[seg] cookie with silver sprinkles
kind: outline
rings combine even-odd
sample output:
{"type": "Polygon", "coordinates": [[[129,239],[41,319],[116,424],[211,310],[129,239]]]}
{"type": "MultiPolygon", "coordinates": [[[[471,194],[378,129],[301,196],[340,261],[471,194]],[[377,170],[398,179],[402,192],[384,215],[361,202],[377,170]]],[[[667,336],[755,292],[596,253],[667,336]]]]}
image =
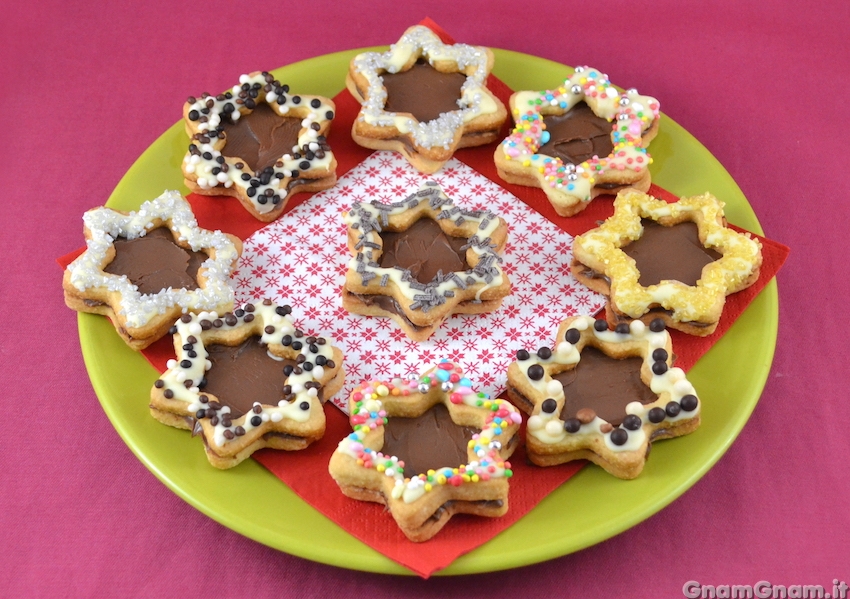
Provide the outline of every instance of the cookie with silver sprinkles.
{"type": "Polygon", "coordinates": [[[499,130],[507,118],[507,111],[503,103],[485,85],[495,57],[489,48],[459,44],[446,44],[428,27],[418,25],[407,29],[400,39],[384,52],[368,52],[357,55],[351,61],[346,81],[347,88],[362,106],[352,128],[352,137],[356,143],[367,148],[400,152],[419,172],[430,174],[436,172],[460,148],[478,146],[494,142],[499,138],[499,130]]]}
{"type": "Polygon", "coordinates": [[[127,213],[102,206],[86,212],[83,217],[86,250],[65,268],[63,279],[64,298],[67,305],[74,310],[107,316],[123,340],[133,349],[141,350],[165,335],[180,314],[214,310],[223,313],[233,308],[234,298],[230,277],[242,250],[241,240],[232,235],[200,228],[188,203],[177,191],[166,191],[160,197],[142,204],[137,211],[127,213]]]}

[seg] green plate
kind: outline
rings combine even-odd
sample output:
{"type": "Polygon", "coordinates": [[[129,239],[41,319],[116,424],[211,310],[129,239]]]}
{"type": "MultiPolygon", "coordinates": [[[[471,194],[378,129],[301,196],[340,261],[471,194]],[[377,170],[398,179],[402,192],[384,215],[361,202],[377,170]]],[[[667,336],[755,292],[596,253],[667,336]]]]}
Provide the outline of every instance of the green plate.
{"type": "MultiPolygon", "coordinates": [[[[703,399],[702,427],[692,435],[653,446],[652,457],[639,479],[619,481],[598,468],[589,466],[545,499],[525,517],[491,541],[459,559],[439,574],[464,574],[518,567],[574,552],[618,534],[662,509],[698,481],[729,447],[747,421],[760,396],[772,362],[778,326],[778,293],[773,280],[715,347],[701,359],[689,376],[703,399]]],[[[105,318],[81,313],[79,320],[80,341],[89,375],[106,414],[130,449],[161,481],[192,506],[231,529],[268,546],[315,561],[358,570],[405,574],[409,571],[350,536],[295,495],[287,486],[251,459],[229,472],[210,468],[198,441],[184,431],[168,428],[148,416],[149,389],[158,375],[145,359],[124,345],[105,318]]],[[[665,116],[651,148],[653,182],[681,196],[709,191],[726,202],[728,221],[761,234],[759,222],[738,186],[716,159],[683,128],[665,116]]],[[[180,165],[187,144],[182,123],[177,123],[150,146],[125,175],[106,204],[129,211],[169,189],[185,190],[180,165]]],[[[332,97],[342,89],[349,59],[360,49],[309,59],[274,71],[275,76],[296,89],[332,97]]],[[[572,71],[568,67],[536,57],[497,49],[494,74],[514,89],[553,89],[572,71]]]]}

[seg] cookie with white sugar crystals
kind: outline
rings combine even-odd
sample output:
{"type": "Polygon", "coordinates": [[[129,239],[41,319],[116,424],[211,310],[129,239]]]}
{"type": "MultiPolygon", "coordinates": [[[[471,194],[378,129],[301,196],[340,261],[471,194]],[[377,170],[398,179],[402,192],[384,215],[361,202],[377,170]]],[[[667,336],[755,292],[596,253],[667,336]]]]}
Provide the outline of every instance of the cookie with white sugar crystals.
{"type": "Polygon", "coordinates": [[[651,183],[649,167],[651,160],[646,148],[657,133],[660,119],[659,104],[654,97],[640,95],[634,88],[621,93],[610,82],[607,76],[592,67],[579,67],[557,89],[540,91],[521,91],[511,95],[510,106],[515,125],[513,131],[496,149],[495,158],[498,174],[507,182],[541,188],[560,216],[572,216],[585,209],[593,198],[627,188],[647,191],[651,183]]]}
{"type": "Polygon", "coordinates": [[[137,211],[127,213],[106,207],[90,210],[83,215],[86,250],[64,270],[63,288],[66,305],[77,311],[108,316],[122,339],[133,349],[140,350],[164,336],[180,314],[214,310],[222,313],[233,308],[234,292],[230,285],[230,278],[242,249],[241,241],[232,235],[200,228],[188,203],[177,191],[166,191],[160,197],[142,204],[137,211]]]}
{"type": "Polygon", "coordinates": [[[185,184],[194,192],[205,195],[236,197],[247,211],[260,221],[271,222],[281,215],[290,197],[297,193],[319,191],[332,187],[336,181],[336,160],[326,139],[335,113],[335,105],[330,99],[320,96],[298,94],[266,72],[255,72],[241,77],[239,83],[227,92],[214,96],[206,93],[198,98],[190,97],[184,105],[183,116],[186,131],[192,141],[182,163],[185,184]]]}
{"type": "Polygon", "coordinates": [[[667,326],[697,336],[707,336],[715,331],[728,295],[747,288],[758,280],[762,260],[761,243],[749,234],[736,231],[727,226],[722,202],[710,194],[682,198],[672,204],[640,192],[626,191],[619,193],[614,203],[614,214],[598,227],[576,237],[573,246],[572,272],[576,279],[591,289],[607,296],[606,317],[611,326],[637,319],[647,324],[656,318],[662,318],[667,326]]]}
{"type": "Polygon", "coordinates": [[[444,44],[434,32],[423,25],[410,27],[386,52],[367,52],[352,58],[346,80],[347,88],[362,105],[352,129],[352,137],[356,143],[367,148],[400,152],[420,172],[428,174],[436,172],[460,148],[483,145],[498,140],[500,127],[507,118],[507,111],[503,104],[485,85],[494,61],[493,52],[487,48],[460,44],[444,44]]]}
{"type": "Polygon", "coordinates": [[[682,370],[673,366],[672,342],[662,319],[656,319],[648,326],[639,320],[620,324],[612,331],[605,322],[585,315],[564,319],[558,330],[554,347],[541,347],[535,352],[520,350],[508,370],[508,398],[528,415],[526,447],[530,461],[541,466],[550,466],[586,458],[620,479],[636,478],[644,468],[653,441],[689,434],[700,425],[701,403],[695,390],[682,370]]]}
{"type": "Polygon", "coordinates": [[[463,513],[489,517],[503,516],[508,510],[508,480],[513,474],[508,459],[516,447],[521,415],[509,402],[474,391],[471,382],[457,364],[444,360],[423,374],[383,381],[369,381],[357,387],[349,398],[350,420],[354,432],[341,441],[331,458],[329,470],[345,495],[355,499],[385,504],[405,536],[416,542],[426,541],[438,533],[455,514],[463,513]]]}
{"type": "Polygon", "coordinates": [[[428,339],[451,314],[476,314],[496,310],[510,290],[510,281],[501,266],[501,252],[505,246],[508,230],[506,221],[491,212],[463,210],[453,203],[436,183],[428,182],[404,200],[391,204],[358,202],[343,216],[348,228],[348,245],[352,254],[343,289],[343,306],[354,314],[391,317],[412,340],[421,341],[428,339]]]}
{"type": "Polygon", "coordinates": [[[305,334],[290,321],[291,307],[274,304],[268,300],[255,304],[250,303],[232,312],[183,315],[172,328],[177,358],[168,362],[168,369],[156,382],[151,390],[150,411],[155,418],[164,424],[188,430],[202,436],[207,456],[213,466],[224,469],[235,466],[259,449],[300,450],[322,437],[325,429],[324,403],[342,388],[344,377],[342,351],[325,338],[305,334]]]}

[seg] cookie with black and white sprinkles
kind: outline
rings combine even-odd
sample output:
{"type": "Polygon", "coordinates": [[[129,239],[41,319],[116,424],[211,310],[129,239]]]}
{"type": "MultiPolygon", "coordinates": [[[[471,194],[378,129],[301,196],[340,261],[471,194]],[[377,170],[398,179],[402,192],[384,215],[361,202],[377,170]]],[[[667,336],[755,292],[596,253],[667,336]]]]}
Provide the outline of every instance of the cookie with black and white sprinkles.
{"type": "Polygon", "coordinates": [[[488,210],[465,210],[455,205],[436,182],[429,182],[402,201],[390,204],[378,202],[356,202],[344,216],[348,229],[348,245],[353,256],[350,261],[343,290],[343,306],[352,313],[393,318],[411,339],[421,341],[428,339],[446,318],[455,313],[470,314],[489,312],[497,309],[512,287],[501,265],[501,254],[507,239],[507,222],[488,210]]]}
{"type": "Polygon", "coordinates": [[[186,131],[192,140],[182,163],[185,184],[194,192],[205,195],[224,195],[238,198],[247,211],[260,221],[269,222],[279,217],[290,197],[296,193],[318,191],[332,187],[336,181],[336,160],[326,139],[335,113],[335,104],[329,99],[321,96],[296,94],[266,71],[240,76],[239,83],[227,92],[215,96],[205,93],[198,98],[190,97],[184,105],[183,116],[186,131]]]}
{"type": "Polygon", "coordinates": [[[128,213],[101,206],[83,215],[86,250],[65,269],[63,280],[65,304],[77,311],[108,316],[122,338],[132,349],[141,350],[165,335],[180,314],[214,310],[222,313],[234,307],[234,292],[230,285],[230,276],[242,249],[241,241],[232,235],[200,228],[188,203],[177,191],[166,191],[160,197],[142,204],[137,211],[128,213]]]}
{"type": "Polygon", "coordinates": [[[633,479],[643,470],[652,441],[680,436],[694,431],[700,424],[701,403],[693,386],[680,368],[673,367],[672,342],[662,319],[656,319],[647,326],[641,321],[620,324],[611,330],[605,320],[596,320],[588,315],[565,319],[559,327],[554,347],[541,347],[535,352],[520,350],[508,370],[508,398],[528,415],[526,445],[529,459],[539,466],[550,466],[580,459],[590,460],[618,478],[633,479]]]}
{"type": "Polygon", "coordinates": [[[168,369],[156,382],[151,391],[150,411],[155,418],[164,424],[193,431],[193,435],[202,435],[209,463],[221,469],[234,467],[257,450],[266,447],[283,450],[300,450],[322,437],[325,429],[325,417],[322,405],[343,387],[342,351],[325,338],[306,334],[295,326],[290,318],[291,307],[266,300],[226,313],[207,312],[181,317],[172,328],[177,358],[168,362],[168,369]]]}

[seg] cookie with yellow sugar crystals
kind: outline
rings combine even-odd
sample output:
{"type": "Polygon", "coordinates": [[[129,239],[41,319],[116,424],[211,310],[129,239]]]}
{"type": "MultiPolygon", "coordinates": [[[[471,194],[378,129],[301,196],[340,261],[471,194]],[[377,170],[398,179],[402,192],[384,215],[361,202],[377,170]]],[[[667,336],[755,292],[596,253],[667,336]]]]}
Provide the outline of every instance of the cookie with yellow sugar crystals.
{"type": "Polygon", "coordinates": [[[356,143],[367,148],[400,152],[420,172],[428,174],[436,172],[460,148],[483,145],[498,140],[500,128],[507,118],[505,105],[485,86],[494,61],[491,49],[463,44],[446,44],[428,27],[418,25],[407,29],[400,39],[384,52],[366,52],[352,58],[346,80],[347,88],[362,106],[352,128],[352,137],[356,143]]]}
{"type": "Polygon", "coordinates": [[[427,182],[418,190],[398,203],[356,202],[344,216],[348,229],[348,245],[352,254],[342,293],[343,306],[354,314],[391,317],[412,340],[426,341],[446,318],[454,314],[477,314],[496,310],[511,290],[510,282],[501,265],[501,253],[506,243],[508,229],[505,220],[488,210],[475,211],[460,209],[435,182],[427,182]]]}
{"type": "Polygon", "coordinates": [[[225,93],[214,96],[206,93],[188,98],[183,108],[183,121],[191,142],[182,163],[184,182],[191,191],[203,195],[236,197],[252,216],[263,222],[273,221],[281,215],[290,197],[300,192],[312,192],[330,188],[335,184],[337,162],[326,139],[336,110],[334,103],[326,97],[296,93],[266,72],[254,72],[240,77],[239,83],[225,93]]]}
{"type": "Polygon", "coordinates": [[[513,131],[497,148],[494,156],[498,174],[507,182],[541,188],[560,216],[572,216],[585,209],[593,198],[627,188],[648,191],[651,181],[649,166],[651,160],[646,148],[657,133],[660,119],[659,103],[655,98],[638,94],[635,89],[619,92],[600,71],[591,67],[577,67],[574,74],[553,90],[516,92],[510,99],[510,108],[515,124],[513,131]]]}
{"type": "Polygon", "coordinates": [[[242,250],[242,242],[232,235],[200,228],[187,201],[177,191],[166,191],[156,199],[143,203],[137,211],[127,212],[101,207],[86,212],[83,217],[86,250],[64,270],[63,287],[66,305],[77,311],[105,315],[110,319],[121,338],[133,349],[140,350],[166,335],[169,329],[181,314],[208,311],[224,312],[233,308],[234,292],[230,284],[230,277],[242,250]]]}
{"type": "Polygon", "coordinates": [[[526,436],[526,448],[530,461],[541,466],[549,466],[586,458],[620,479],[636,478],[644,468],[653,441],[689,434],[699,426],[701,403],[694,388],[682,370],[673,366],[673,350],[670,337],[661,318],[654,320],[647,326],[639,320],[620,324],[612,331],[605,321],[586,316],[575,316],[560,323],[554,347],[541,347],[535,352],[520,350],[508,370],[508,395],[511,401],[529,415],[526,436]]]}
{"type": "Polygon", "coordinates": [[[572,271],[576,279],[592,289],[607,296],[606,317],[611,326],[637,319],[646,324],[659,317],[667,326],[697,336],[707,336],[715,331],[728,295],[749,287],[758,279],[762,258],[760,242],[749,234],[735,231],[726,225],[722,202],[710,194],[682,198],[671,204],[641,192],[626,191],[619,193],[614,203],[615,213],[600,226],[574,238],[572,271]]]}
{"type": "Polygon", "coordinates": [[[522,415],[508,402],[473,390],[472,383],[457,364],[444,360],[423,374],[383,381],[369,381],[357,387],[349,398],[350,420],[354,432],[341,441],[330,460],[329,471],[347,497],[384,504],[406,536],[414,542],[426,541],[439,532],[454,514],[464,513],[488,517],[504,516],[508,508],[508,480],[512,474],[509,458],[516,446],[522,415]]]}
{"type": "Polygon", "coordinates": [[[223,469],[235,466],[259,449],[266,447],[289,451],[302,449],[323,436],[325,429],[324,403],[342,388],[344,380],[343,353],[326,338],[307,334],[297,328],[290,318],[291,307],[266,301],[249,303],[232,312],[222,313],[208,312],[180,317],[171,330],[177,357],[168,362],[168,367],[151,389],[150,412],[159,422],[202,436],[207,456],[213,466],[223,469]]]}

